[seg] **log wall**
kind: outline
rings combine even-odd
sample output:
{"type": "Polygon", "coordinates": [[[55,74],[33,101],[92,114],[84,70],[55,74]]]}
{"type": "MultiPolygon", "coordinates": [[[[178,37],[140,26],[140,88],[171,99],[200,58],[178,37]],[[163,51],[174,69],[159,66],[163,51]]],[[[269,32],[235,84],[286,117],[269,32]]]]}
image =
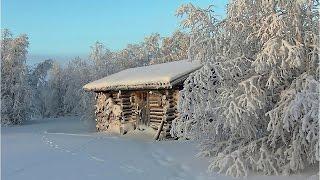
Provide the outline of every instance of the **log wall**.
{"type": "Polygon", "coordinates": [[[118,127],[117,131],[121,134],[124,134],[129,131],[135,129],[138,125],[143,124],[152,128],[161,134],[157,138],[166,138],[170,137],[170,130],[172,122],[178,116],[177,105],[179,90],[169,89],[171,90],[161,90],[139,91],[129,91],[107,92],[98,92],[96,96],[96,113],[97,131],[106,131],[113,127],[118,127]],[[146,100],[146,99],[141,99],[142,95],[140,94],[144,94],[143,97],[148,97],[146,102],[140,102],[146,100]],[[146,114],[142,115],[141,113],[144,109],[146,114]],[[148,118],[146,119],[140,119],[142,118],[148,118]]]}
{"type": "Polygon", "coordinates": [[[158,96],[150,99],[150,127],[151,127],[156,130],[159,131],[159,127],[161,127],[161,123],[163,123],[163,126],[161,131],[160,138],[167,138],[171,137],[170,135],[170,131],[172,122],[178,115],[177,107],[177,103],[179,91],[177,90],[165,90],[165,91],[158,93],[154,93],[158,96]]]}

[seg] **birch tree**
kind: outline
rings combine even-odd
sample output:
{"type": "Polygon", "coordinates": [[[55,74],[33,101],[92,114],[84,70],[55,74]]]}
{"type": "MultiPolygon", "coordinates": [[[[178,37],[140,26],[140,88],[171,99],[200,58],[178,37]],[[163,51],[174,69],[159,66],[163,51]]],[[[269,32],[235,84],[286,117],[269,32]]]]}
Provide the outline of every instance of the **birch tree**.
{"type": "Polygon", "coordinates": [[[98,40],[91,48],[90,56],[89,56],[93,63],[94,67],[95,74],[96,78],[101,78],[110,74],[111,74],[114,67],[113,68],[112,59],[113,53],[108,49],[101,43],[98,40]]]}
{"type": "Polygon", "coordinates": [[[29,119],[30,115],[29,110],[30,112],[30,88],[28,84],[27,77],[28,70],[26,65],[26,61],[27,49],[29,43],[27,35],[21,35],[17,37],[13,37],[9,31],[5,29],[2,31],[1,46],[1,125],[11,125],[20,124],[29,119]]]}
{"type": "Polygon", "coordinates": [[[159,44],[160,48],[160,53],[157,57],[152,59],[149,64],[156,64],[169,62],[187,59],[187,53],[189,46],[189,37],[187,34],[180,31],[175,31],[171,36],[167,37],[162,37],[161,40],[161,44],[159,44]]]}
{"type": "Polygon", "coordinates": [[[181,117],[173,123],[172,135],[179,137],[191,138],[201,142],[200,155],[211,156],[212,160],[209,169],[235,176],[246,176],[250,170],[256,171],[265,174],[287,174],[299,172],[310,166],[319,166],[319,36],[318,32],[319,22],[319,2],[315,0],[294,0],[290,1],[282,0],[232,0],[227,7],[227,17],[219,22],[215,17],[211,6],[207,9],[197,8],[191,4],[185,5],[178,9],[177,14],[183,17],[182,25],[191,32],[188,58],[201,61],[204,65],[200,70],[192,74],[185,82],[185,87],[182,93],[179,106],[181,117]]]}

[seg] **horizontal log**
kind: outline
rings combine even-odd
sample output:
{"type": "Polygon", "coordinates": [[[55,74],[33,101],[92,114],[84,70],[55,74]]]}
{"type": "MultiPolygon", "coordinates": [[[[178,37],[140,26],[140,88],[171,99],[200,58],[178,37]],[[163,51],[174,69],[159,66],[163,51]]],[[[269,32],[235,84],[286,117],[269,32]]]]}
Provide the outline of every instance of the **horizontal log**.
{"type": "Polygon", "coordinates": [[[163,108],[150,108],[150,111],[159,112],[163,112],[163,108]]]}
{"type": "Polygon", "coordinates": [[[162,108],[162,105],[158,104],[149,104],[149,108],[162,108]]]}
{"type": "Polygon", "coordinates": [[[149,125],[150,123],[150,127],[151,125],[158,126],[161,122],[163,120],[158,120],[160,121],[150,121],[149,125]]]}
{"type": "Polygon", "coordinates": [[[154,118],[150,118],[150,122],[154,122],[161,121],[163,119],[161,118],[156,118],[152,117],[154,118]]]}
{"type": "Polygon", "coordinates": [[[151,93],[153,94],[149,94],[149,96],[156,97],[160,97],[164,95],[161,93],[151,93]]]}
{"type": "Polygon", "coordinates": [[[157,119],[161,119],[165,116],[161,115],[150,115],[150,120],[152,118],[157,119]]]}
{"type": "Polygon", "coordinates": [[[149,118],[151,123],[151,121],[158,121],[162,120],[162,117],[157,117],[159,118],[155,117],[151,117],[149,118]]]}
{"type": "Polygon", "coordinates": [[[152,112],[164,113],[164,111],[156,110],[149,110],[150,114],[152,112]]]}
{"type": "Polygon", "coordinates": [[[153,100],[149,99],[149,103],[158,103],[162,100],[158,99],[153,100]]]}
{"type": "Polygon", "coordinates": [[[131,115],[133,113],[130,111],[124,111],[123,110],[122,115],[131,115]]]}
{"type": "Polygon", "coordinates": [[[161,102],[161,98],[151,98],[150,96],[149,101],[150,102],[161,102]]]}
{"type": "Polygon", "coordinates": [[[159,105],[157,106],[161,105],[161,102],[148,102],[148,105],[159,105]]]}
{"type": "Polygon", "coordinates": [[[131,114],[135,112],[131,110],[133,109],[122,109],[122,112],[129,113],[131,114]]]}
{"type": "Polygon", "coordinates": [[[124,104],[122,104],[120,105],[122,109],[134,109],[134,107],[130,104],[131,105],[124,104]]]}
{"type": "Polygon", "coordinates": [[[156,112],[150,111],[150,115],[154,115],[163,116],[164,114],[164,112],[156,112]]]}
{"type": "Polygon", "coordinates": [[[149,109],[162,109],[163,107],[159,105],[156,105],[152,104],[151,106],[149,103],[149,109]]]}
{"type": "Polygon", "coordinates": [[[157,103],[149,103],[149,106],[161,106],[161,104],[157,103]]]}

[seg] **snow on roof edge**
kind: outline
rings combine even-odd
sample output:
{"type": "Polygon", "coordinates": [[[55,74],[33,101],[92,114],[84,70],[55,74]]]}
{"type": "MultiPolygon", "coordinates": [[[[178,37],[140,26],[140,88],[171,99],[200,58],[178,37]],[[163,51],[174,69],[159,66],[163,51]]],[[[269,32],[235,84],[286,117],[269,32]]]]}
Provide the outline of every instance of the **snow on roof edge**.
{"type": "Polygon", "coordinates": [[[169,89],[187,78],[187,75],[201,68],[202,64],[198,61],[180,60],[181,61],[176,61],[146,66],[131,68],[115,73],[100,79],[94,81],[87,84],[83,86],[83,89],[87,91],[101,91],[124,90],[152,89],[169,89]]]}

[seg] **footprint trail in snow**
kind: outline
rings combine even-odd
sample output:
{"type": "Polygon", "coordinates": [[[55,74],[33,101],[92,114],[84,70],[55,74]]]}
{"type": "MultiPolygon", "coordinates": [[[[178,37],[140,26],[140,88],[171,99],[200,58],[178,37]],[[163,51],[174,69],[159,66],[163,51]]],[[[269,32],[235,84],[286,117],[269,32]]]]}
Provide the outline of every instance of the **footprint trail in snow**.
{"type": "MultiPolygon", "coordinates": [[[[42,141],[50,147],[56,150],[61,152],[70,153],[72,155],[80,155],[75,151],[81,151],[86,146],[83,146],[91,142],[99,139],[100,138],[95,138],[85,143],[77,148],[75,149],[77,150],[71,150],[58,145],[59,144],[55,143],[56,142],[45,135],[42,136],[42,141]]],[[[84,151],[84,154],[88,159],[93,160],[97,162],[105,162],[105,160],[97,157],[84,151]]]]}
{"type": "Polygon", "coordinates": [[[170,180],[183,180],[190,176],[189,170],[191,169],[188,166],[181,164],[173,158],[170,156],[166,155],[166,153],[162,151],[158,150],[156,151],[151,153],[151,157],[155,159],[156,162],[162,166],[164,166],[172,170],[172,173],[170,177],[167,178],[170,180]]]}

